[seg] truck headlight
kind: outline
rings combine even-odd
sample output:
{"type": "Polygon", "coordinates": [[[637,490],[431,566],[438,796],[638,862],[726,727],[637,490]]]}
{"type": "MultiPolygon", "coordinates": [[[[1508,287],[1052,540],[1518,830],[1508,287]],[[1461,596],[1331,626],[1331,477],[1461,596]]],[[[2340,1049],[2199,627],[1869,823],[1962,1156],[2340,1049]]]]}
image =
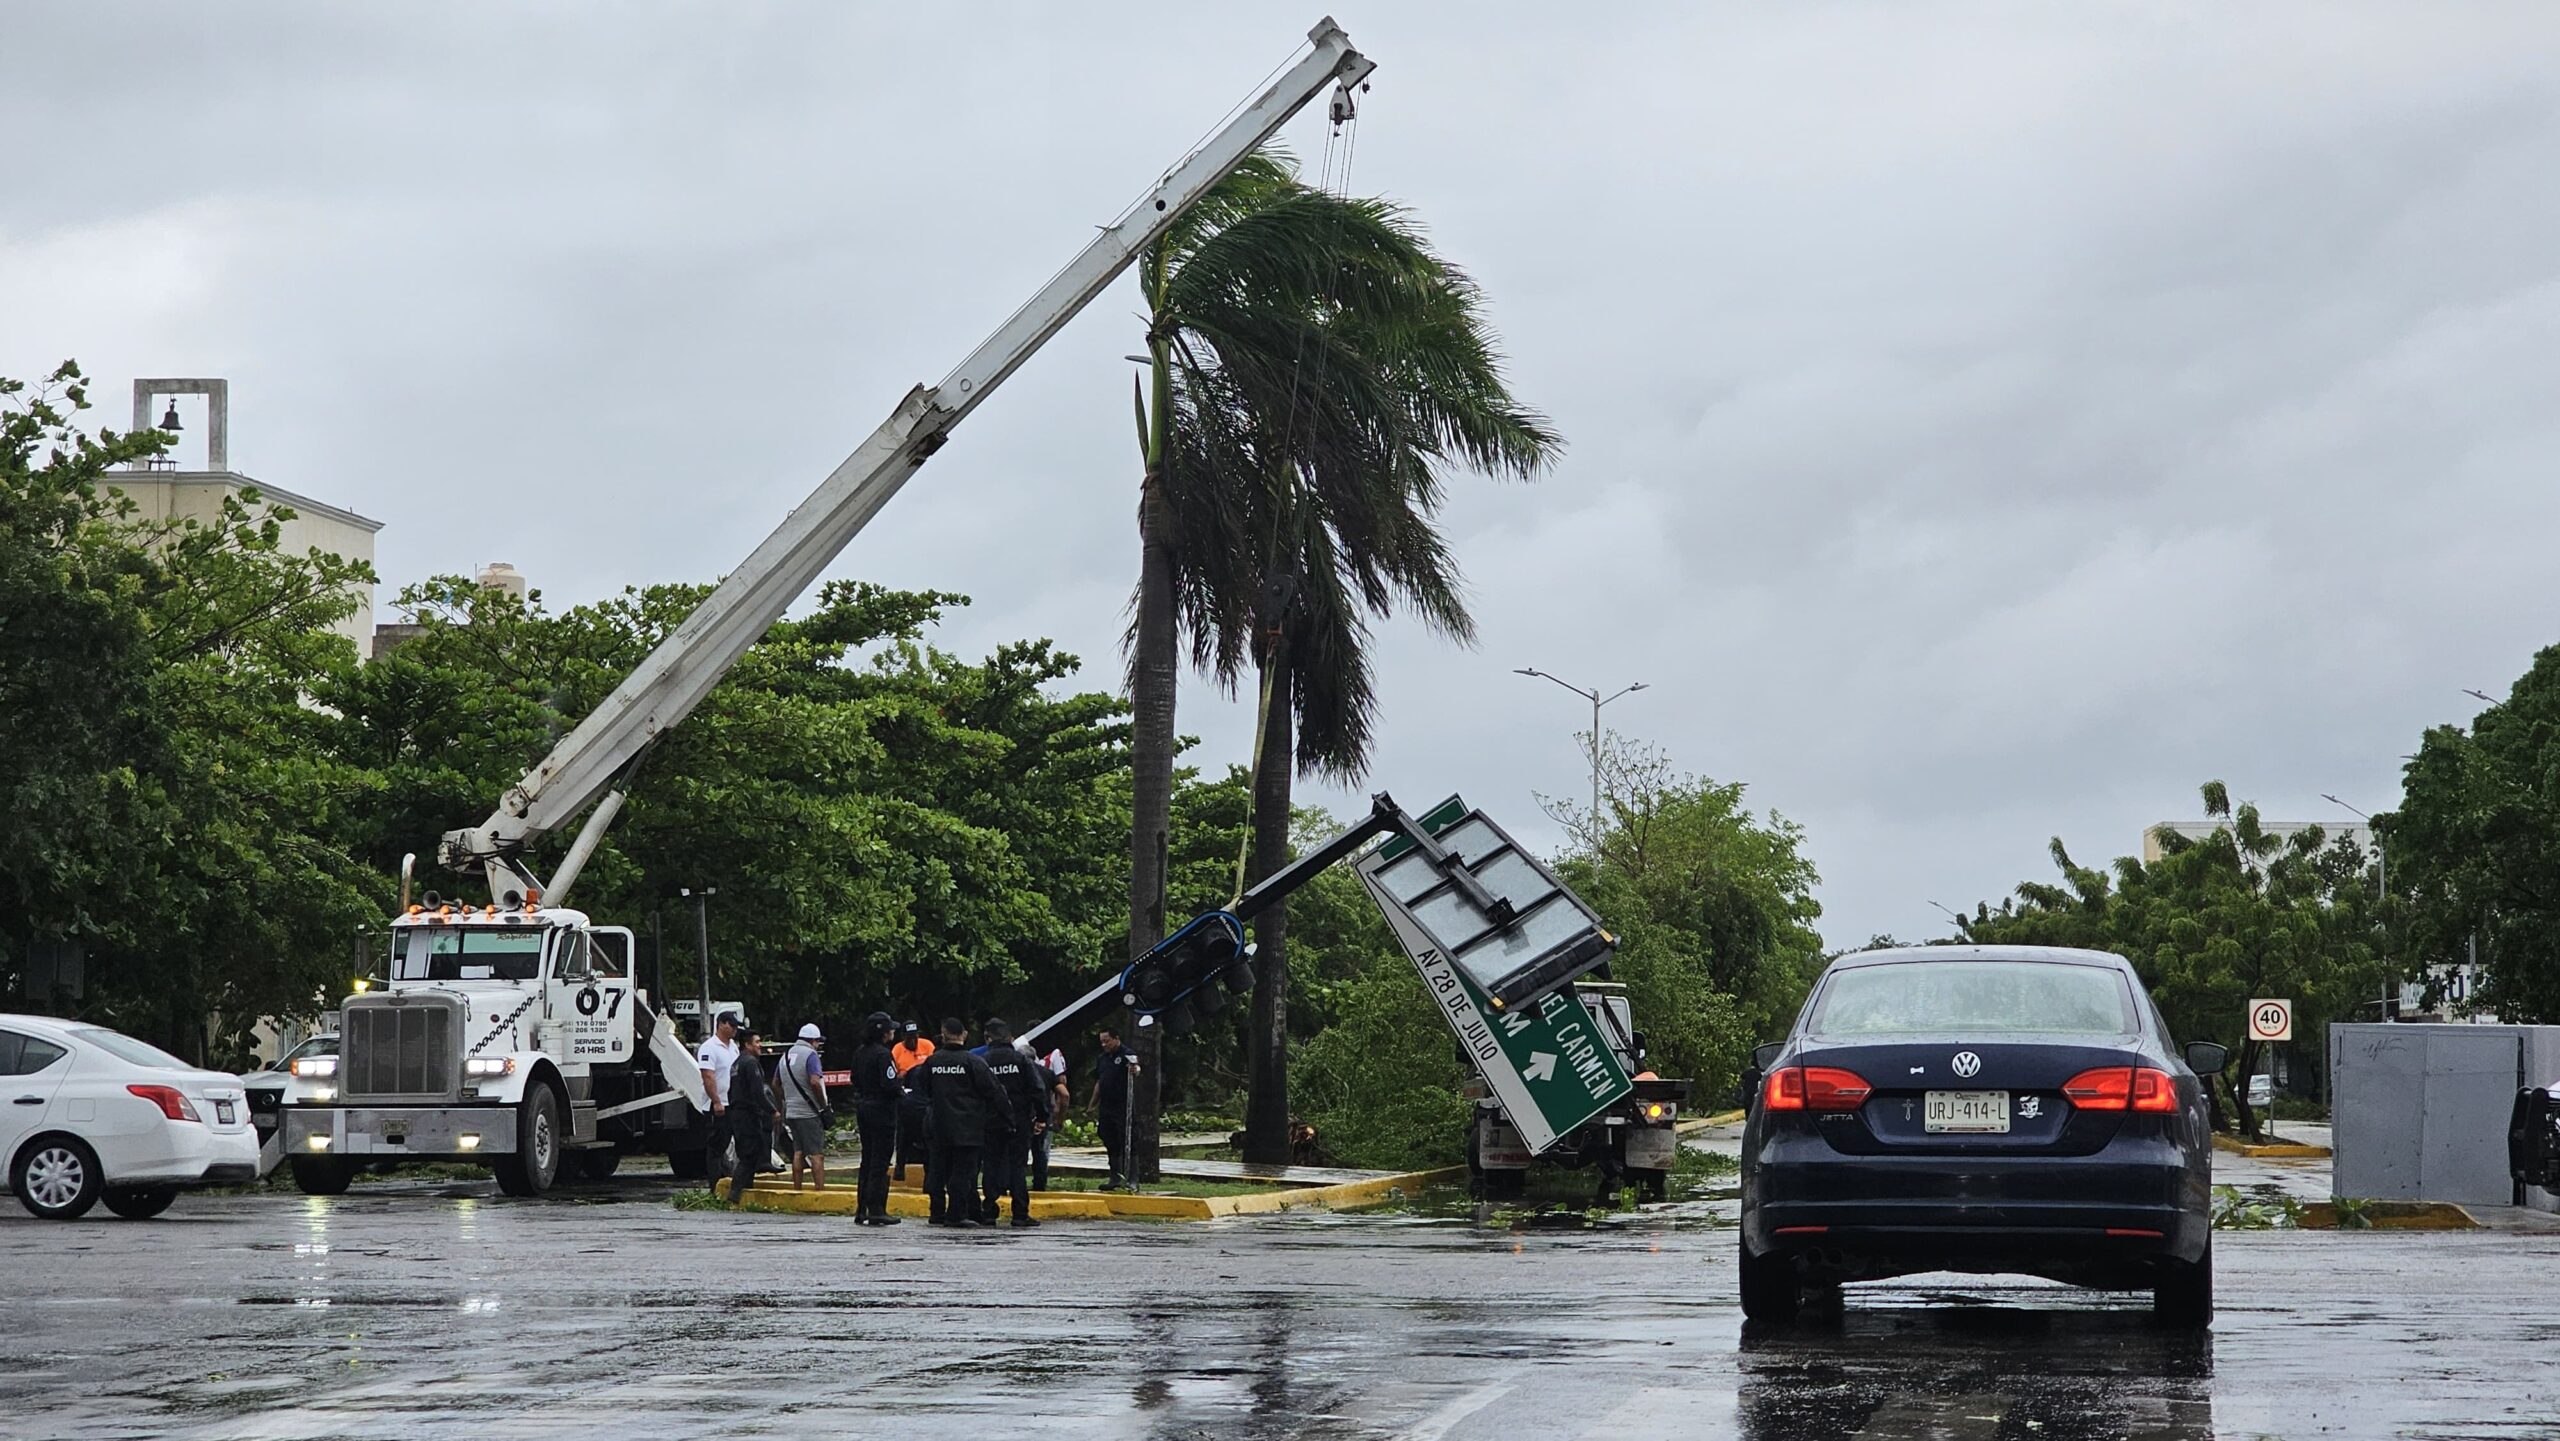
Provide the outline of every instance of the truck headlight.
{"type": "Polygon", "coordinates": [[[467,1059],[464,1066],[464,1073],[467,1077],[478,1078],[500,1077],[513,1074],[517,1066],[513,1057],[486,1057],[476,1056],[467,1059]]]}
{"type": "Polygon", "coordinates": [[[308,1079],[334,1077],[338,1067],[338,1058],[334,1056],[302,1058],[292,1063],[292,1074],[298,1078],[308,1079]]]}
{"type": "Polygon", "coordinates": [[[334,1088],[327,1086],[315,1086],[309,1091],[307,1099],[315,1103],[325,1103],[334,1099],[334,1088]]]}

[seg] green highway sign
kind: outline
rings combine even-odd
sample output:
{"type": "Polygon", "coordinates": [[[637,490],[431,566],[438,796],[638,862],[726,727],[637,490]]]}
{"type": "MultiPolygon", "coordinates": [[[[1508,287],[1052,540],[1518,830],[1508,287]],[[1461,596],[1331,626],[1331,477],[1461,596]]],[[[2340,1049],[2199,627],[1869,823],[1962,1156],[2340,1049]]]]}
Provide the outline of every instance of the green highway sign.
{"type": "Polygon", "coordinates": [[[1431,937],[1375,878],[1373,866],[1363,865],[1360,876],[1410,956],[1438,1010],[1532,1152],[1542,1152],[1631,1093],[1633,1085],[1586,1008],[1568,986],[1515,1013],[1495,1011],[1484,992],[1433,941],[1431,937]]]}

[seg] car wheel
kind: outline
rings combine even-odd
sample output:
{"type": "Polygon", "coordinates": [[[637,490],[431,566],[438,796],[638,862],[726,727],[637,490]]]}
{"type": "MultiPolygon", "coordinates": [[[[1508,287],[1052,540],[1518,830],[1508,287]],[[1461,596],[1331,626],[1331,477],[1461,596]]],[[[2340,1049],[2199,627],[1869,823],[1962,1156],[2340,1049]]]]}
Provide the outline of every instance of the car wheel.
{"type": "Polygon", "coordinates": [[[547,1084],[536,1084],[520,1103],[518,1122],[519,1148],[514,1155],[496,1159],[492,1165],[501,1190],[510,1196],[531,1197],[545,1194],[557,1181],[563,1153],[560,1131],[560,1106],[556,1093],[547,1084]]]}
{"type": "Polygon", "coordinates": [[[11,1172],[11,1184],[25,1208],[39,1219],[68,1220],[84,1215],[101,1196],[102,1178],[98,1161],[89,1147],[75,1138],[57,1135],[39,1138],[21,1151],[11,1172]]]}
{"type": "Polygon", "coordinates": [[[103,1201],[109,1211],[122,1218],[133,1220],[144,1220],[159,1216],[172,1205],[178,1194],[177,1188],[169,1186],[107,1189],[103,1194],[103,1201]]]}
{"type": "Polygon", "coordinates": [[[1793,1259],[1784,1255],[1757,1255],[1745,1244],[1738,1245],[1741,1304],[1746,1320],[1768,1323],[1793,1322],[1801,1312],[1804,1290],[1793,1259]]]}
{"type": "Polygon", "coordinates": [[[2162,1322],[2185,1329],[2202,1329],[2211,1326],[2214,1312],[2212,1247],[2209,1240],[2201,1255],[2192,1263],[2170,1260],[2162,1262],[2154,1287],[2154,1316],[2162,1322]]]}
{"type": "Polygon", "coordinates": [[[292,1177],[297,1190],[306,1195],[321,1196],[334,1196],[344,1194],[351,1184],[355,1171],[354,1164],[343,1158],[313,1155],[295,1155],[289,1158],[292,1177]]]}

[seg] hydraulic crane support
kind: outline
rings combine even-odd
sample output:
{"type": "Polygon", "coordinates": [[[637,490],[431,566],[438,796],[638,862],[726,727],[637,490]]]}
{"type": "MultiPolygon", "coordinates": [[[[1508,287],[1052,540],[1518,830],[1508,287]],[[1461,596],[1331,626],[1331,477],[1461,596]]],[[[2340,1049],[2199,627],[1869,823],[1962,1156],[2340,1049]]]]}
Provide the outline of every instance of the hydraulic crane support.
{"type": "MultiPolygon", "coordinates": [[[[485,868],[494,898],[535,880],[522,858],[524,850],[595,803],[658,736],[681,722],[755,641],[767,631],[966,416],[1182,215],[1330,83],[1336,89],[1330,112],[1337,125],[1352,116],[1356,90],[1375,68],[1328,16],[1310,31],[1311,50],[1121,215],[935,387],[918,387],[630,676],[507,793],[482,826],[446,834],[438,858],[452,869],[485,868]]],[[[574,881],[574,870],[564,865],[554,892],[574,881]]]]}

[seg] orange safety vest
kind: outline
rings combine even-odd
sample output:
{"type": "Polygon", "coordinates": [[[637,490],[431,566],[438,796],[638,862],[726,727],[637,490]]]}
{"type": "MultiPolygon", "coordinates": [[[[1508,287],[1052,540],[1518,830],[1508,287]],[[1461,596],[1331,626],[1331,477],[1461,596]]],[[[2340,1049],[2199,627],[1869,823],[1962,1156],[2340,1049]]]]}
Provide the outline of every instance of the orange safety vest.
{"type": "Polygon", "coordinates": [[[936,1047],[933,1041],[920,1038],[913,1046],[902,1042],[892,1046],[893,1062],[898,1072],[902,1076],[935,1053],[936,1047]]]}

